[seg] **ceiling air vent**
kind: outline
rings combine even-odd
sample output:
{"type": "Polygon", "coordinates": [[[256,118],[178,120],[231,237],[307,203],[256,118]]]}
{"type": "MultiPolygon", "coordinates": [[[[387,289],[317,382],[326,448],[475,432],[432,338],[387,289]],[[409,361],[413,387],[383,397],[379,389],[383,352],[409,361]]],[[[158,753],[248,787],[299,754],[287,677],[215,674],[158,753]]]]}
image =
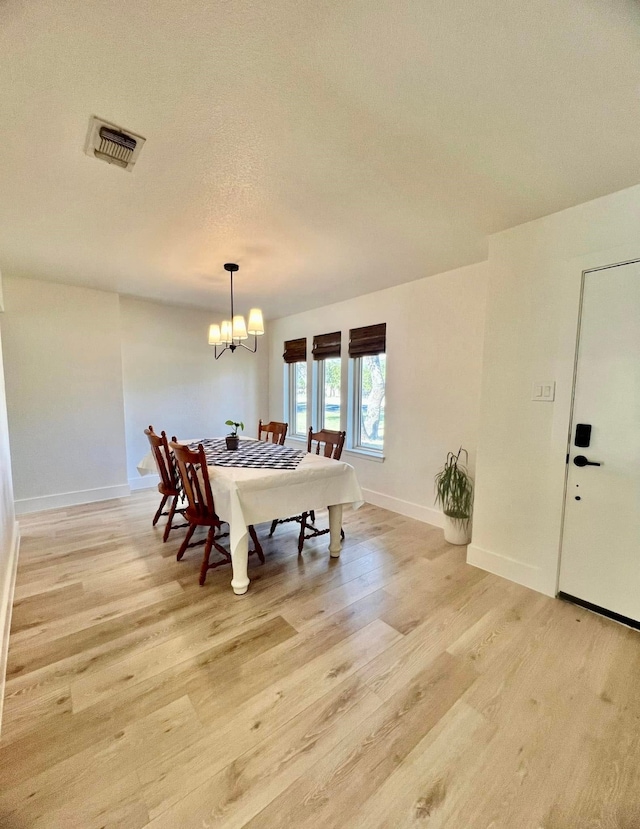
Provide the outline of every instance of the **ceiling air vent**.
{"type": "Polygon", "coordinates": [[[132,169],[145,141],[143,137],[94,116],[90,120],[85,147],[86,154],[128,170],[132,169]]]}

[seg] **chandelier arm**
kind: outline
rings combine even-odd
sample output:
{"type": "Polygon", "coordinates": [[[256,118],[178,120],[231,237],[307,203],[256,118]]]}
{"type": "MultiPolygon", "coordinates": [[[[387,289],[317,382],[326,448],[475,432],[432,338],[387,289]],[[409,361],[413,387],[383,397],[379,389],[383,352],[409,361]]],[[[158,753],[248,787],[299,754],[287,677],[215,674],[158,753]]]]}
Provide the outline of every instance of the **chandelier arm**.
{"type": "Polygon", "coordinates": [[[218,353],[218,347],[216,344],[214,347],[215,360],[219,359],[226,350],[228,350],[228,345],[225,345],[223,349],[218,353]]]}
{"type": "Polygon", "coordinates": [[[247,350],[251,353],[256,353],[257,349],[257,335],[254,335],[254,344],[253,348],[250,347],[239,341],[237,345],[247,350]]]}

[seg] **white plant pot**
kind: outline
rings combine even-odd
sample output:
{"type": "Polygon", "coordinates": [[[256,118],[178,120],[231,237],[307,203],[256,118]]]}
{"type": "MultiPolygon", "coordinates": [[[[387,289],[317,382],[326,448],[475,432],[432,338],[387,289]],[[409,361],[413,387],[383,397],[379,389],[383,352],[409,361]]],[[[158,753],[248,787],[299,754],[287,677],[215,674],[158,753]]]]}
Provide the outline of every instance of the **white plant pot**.
{"type": "Polygon", "coordinates": [[[447,542],[456,545],[467,545],[470,541],[470,522],[468,519],[465,521],[455,520],[445,514],[444,519],[444,537],[447,542]]]}

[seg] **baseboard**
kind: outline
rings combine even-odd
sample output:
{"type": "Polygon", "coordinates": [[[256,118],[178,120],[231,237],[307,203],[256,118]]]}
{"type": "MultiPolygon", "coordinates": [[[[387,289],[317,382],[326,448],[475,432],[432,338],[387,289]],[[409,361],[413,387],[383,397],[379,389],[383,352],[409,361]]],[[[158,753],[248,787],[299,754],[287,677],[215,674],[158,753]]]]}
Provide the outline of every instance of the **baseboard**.
{"type": "Polygon", "coordinates": [[[131,491],[135,491],[147,489],[156,489],[160,479],[159,475],[152,474],[138,477],[128,480],[129,487],[131,491]]]}
{"type": "Polygon", "coordinates": [[[555,590],[546,583],[548,579],[540,568],[513,559],[509,557],[488,551],[471,544],[467,547],[467,563],[474,566],[549,596],[555,596],[555,590]]]}
{"type": "Polygon", "coordinates": [[[439,527],[444,527],[444,515],[438,510],[383,494],[369,489],[362,490],[365,501],[374,505],[411,518],[439,527]]]}
{"type": "Polygon", "coordinates": [[[18,559],[20,538],[18,522],[14,522],[11,542],[9,547],[7,565],[1,577],[0,584],[0,631],[2,637],[0,641],[0,733],[1,735],[3,706],[10,630],[13,601],[18,559]]]}
{"type": "Polygon", "coordinates": [[[118,485],[86,490],[56,494],[32,498],[16,500],[15,505],[16,514],[18,515],[46,510],[59,508],[130,496],[130,489],[128,484],[118,485]]]}

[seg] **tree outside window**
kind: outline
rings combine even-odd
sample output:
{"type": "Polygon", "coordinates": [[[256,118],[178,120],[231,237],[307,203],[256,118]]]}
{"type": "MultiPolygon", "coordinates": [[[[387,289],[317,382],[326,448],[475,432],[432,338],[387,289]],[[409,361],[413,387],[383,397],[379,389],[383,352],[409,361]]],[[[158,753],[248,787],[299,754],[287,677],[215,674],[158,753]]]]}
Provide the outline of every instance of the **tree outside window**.
{"type": "Polygon", "coordinates": [[[295,411],[294,414],[294,433],[298,435],[306,435],[307,429],[307,366],[306,362],[298,362],[293,364],[294,388],[295,411]]]}
{"type": "Polygon", "coordinates": [[[359,421],[360,445],[367,448],[382,449],[384,436],[385,396],[386,364],[386,354],[382,353],[376,355],[360,357],[360,381],[359,398],[360,402],[359,421]]]}
{"type": "Polygon", "coordinates": [[[322,370],[322,420],[323,428],[334,430],[340,430],[341,378],[341,359],[338,357],[321,360],[322,370]]]}

